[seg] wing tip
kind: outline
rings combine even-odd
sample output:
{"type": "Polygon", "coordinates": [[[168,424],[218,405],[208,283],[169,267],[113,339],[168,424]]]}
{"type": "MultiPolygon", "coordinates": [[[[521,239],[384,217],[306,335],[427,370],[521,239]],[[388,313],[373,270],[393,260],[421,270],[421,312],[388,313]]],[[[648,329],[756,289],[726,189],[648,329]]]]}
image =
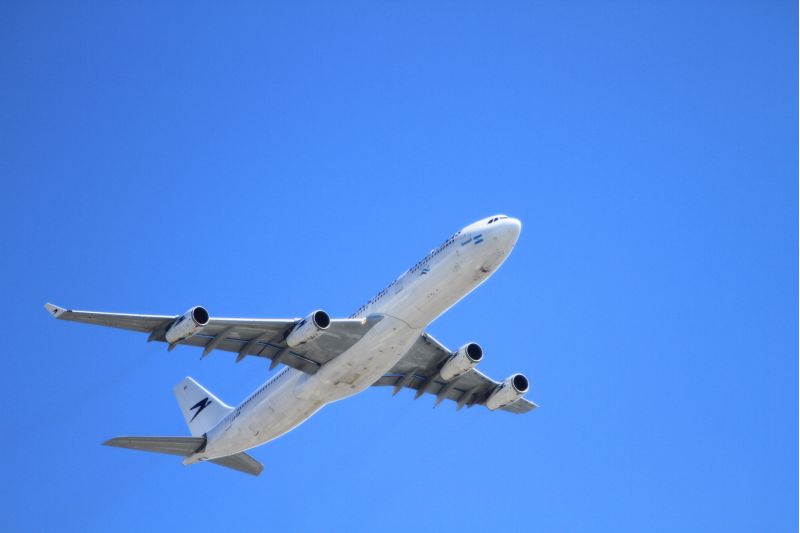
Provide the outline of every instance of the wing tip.
{"type": "Polygon", "coordinates": [[[44,303],[44,307],[48,312],[51,315],[56,318],[59,318],[68,310],[66,309],[51,303],[44,303]]]}

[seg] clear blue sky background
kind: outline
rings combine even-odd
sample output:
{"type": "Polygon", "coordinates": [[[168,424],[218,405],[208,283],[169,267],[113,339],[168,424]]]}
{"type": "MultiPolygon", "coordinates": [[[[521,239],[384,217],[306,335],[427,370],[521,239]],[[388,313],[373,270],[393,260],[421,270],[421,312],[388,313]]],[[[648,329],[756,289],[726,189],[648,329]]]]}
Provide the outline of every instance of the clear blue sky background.
{"type": "Polygon", "coordinates": [[[88,4],[6,1],[0,5],[0,170],[2,178],[2,451],[3,492],[0,528],[5,531],[281,530],[626,531],[797,531],[797,5],[792,2],[459,2],[222,4],[122,2],[88,4]],[[98,443],[115,435],[187,434],[170,388],[189,374],[229,402],[238,402],[269,375],[265,360],[239,363],[222,351],[201,362],[198,350],[145,343],[142,335],[53,321],[41,307],[45,300],[80,309],[175,314],[202,303],[218,316],[292,317],[319,307],[346,316],[451,233],[474,220],[500,211],[523,219],[519,246],[497,275],[429,328],[450,347],[474,339],[485,346],[484,371],[500,379],[517,370],[528,373],[539,410],[526,416],[432,406],[434,401],[377,389],[328,407],[294,432],[253,452],[267,467],[258,479],[206,464],[183,469],[176,458],[101,447],[98,443]]]}

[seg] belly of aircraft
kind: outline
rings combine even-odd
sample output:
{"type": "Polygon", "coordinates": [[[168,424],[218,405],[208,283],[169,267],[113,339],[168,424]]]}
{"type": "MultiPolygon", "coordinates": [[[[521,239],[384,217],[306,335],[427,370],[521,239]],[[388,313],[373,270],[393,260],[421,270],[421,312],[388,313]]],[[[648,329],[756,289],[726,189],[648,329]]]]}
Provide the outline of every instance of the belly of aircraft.
{"type": "Polygon", "coordinates": [[[324,366],[314,375],[298,373],[280,384],[279,388],[255,408],[226,428],[220,428],[210,441],[210,445],[204,455],[210,458],[236,453],[259,445],[274,439],[293,429],[309,418],[326,404],[358,393],[369,387],[397,363],[419,336],[420,330],[412,328],[402,320],[386,315],[357,343],[348,350],[324,366]]]}
{"type": "Polygon", "coordinates": [[[335,401],[353,395],[366,389],[392,368],[419,337],[420,330],[412,328],[402,320],[386,315],[357,343],[348,350],[324,366],[315,374],[306,378],[297,388],[297,397],[301,399],[312,399],[328,402],[335,401]]]}

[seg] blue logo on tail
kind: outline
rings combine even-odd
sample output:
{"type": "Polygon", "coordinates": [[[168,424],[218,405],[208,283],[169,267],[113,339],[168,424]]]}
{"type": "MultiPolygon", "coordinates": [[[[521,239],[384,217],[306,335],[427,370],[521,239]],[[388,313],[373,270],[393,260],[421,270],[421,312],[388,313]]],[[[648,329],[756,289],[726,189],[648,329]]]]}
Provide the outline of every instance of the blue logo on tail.
{"type": "Polygon", "coordinates": [[[197,409],[196,413],[194,415],[190,421],[190,423],[209,405],[212,403],[207,397],[200,401],[190,408],[190,411],[197,409]]]}

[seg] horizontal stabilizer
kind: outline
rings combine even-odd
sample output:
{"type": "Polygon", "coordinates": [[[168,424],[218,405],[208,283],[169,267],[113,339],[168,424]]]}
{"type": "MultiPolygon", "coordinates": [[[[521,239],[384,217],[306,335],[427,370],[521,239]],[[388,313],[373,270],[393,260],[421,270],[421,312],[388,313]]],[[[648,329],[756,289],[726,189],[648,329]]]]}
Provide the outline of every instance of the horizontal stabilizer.
{"type": "Polygon", "coordinates": [[[176,455],[185,457],[193,454],[204,446],[206,439],[202,437],[166,437],[157,436],[153,437],[117,437],[104,442],[103,445],[146,451],[176,455]]]}
{"type": "MultiPolygon", "coordinates": [[[[104,442],[104,445],[137,450],[161,453],[187,457],[202,449],[205,445],[206,439],[202,437],[167,437],[158,436],[154,437],[117,437],[104,442]]],[[[259,475],[263,470],[263,465],[247,454],[243,452],[237,454],[209,460],[209,462],[255,476],[259,475]]]]}
{"type": "Polygon", "coordinates": [[[243,452],[225,457],[210,460],[210,462],[245,473],[252,475],[257,476],[263,471],[263,465],[247,454],[243,452]]]}

